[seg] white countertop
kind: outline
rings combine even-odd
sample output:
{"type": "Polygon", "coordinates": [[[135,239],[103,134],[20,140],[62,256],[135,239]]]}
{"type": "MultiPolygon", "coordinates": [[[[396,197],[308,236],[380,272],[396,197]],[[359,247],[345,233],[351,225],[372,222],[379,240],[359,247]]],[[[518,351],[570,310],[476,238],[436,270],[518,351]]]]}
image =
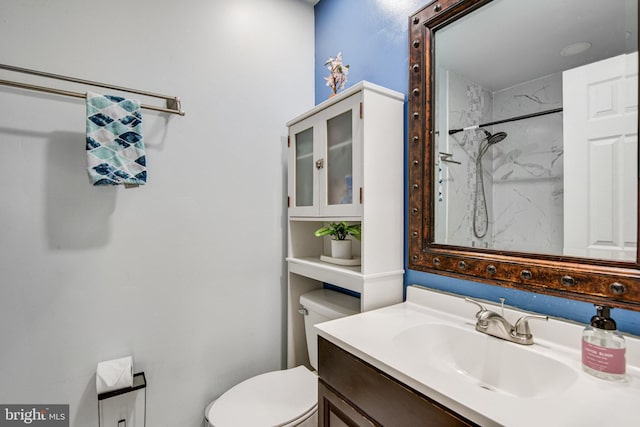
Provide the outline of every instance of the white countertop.
{"type": "MultiPolygon", "coordinates": [[[[400,333],[413,327],[428,324],[448,324],[478,332],[474,329],[477,307],[464,301],[463,297],[443,293],[412,285],[407,290],[407,302],[316,325],[319,335],[416,390],[483,426],[533,427],[550,426],[567,427],[640,426],[640,338],[626,335],[627,381],[620,383],[601,380],[583,372],[581,366],[581,341],[584,325],[550,318],[548,322],[531,321],[530,325],[535,343],[529,349],[557,360],[576,372],[575,378],[567,388],[542,396],[523,398],[480,387],[462,373],[440,369],[408,352],[394,341],[400,333]]],[[[505,308],[504,315],[512,323],[525,312],[505,308]]],[[[489,310],[500,312],[500,307],[484,302],[489,310]]],[[[506,341],[505,345],[520,346],[506,341]]],[[[615,320],[615,309],[611,315],[615,320]]]]}

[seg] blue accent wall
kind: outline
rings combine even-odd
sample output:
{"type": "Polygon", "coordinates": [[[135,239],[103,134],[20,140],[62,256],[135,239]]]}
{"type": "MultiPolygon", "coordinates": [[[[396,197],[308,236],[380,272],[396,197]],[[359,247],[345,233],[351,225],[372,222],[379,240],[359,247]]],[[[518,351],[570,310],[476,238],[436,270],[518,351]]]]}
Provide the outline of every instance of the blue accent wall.
{"type": "MultiPolygon", "coordinates": [[[[323,79],[328,73],[324,65],[327,59],[342,51],[344,64],[350,65],[348,86],[363,80],[369,81],[406,94],[408,77],[408,17],[424,5],[427,0],[362,0],[356,1],[334,0],[321,0],[315,7],[315,99],[317,104],[327,99],[332,92],[323,79]]],[[[528,310],[584,323],[588,323],[595,310],[592,304],[462,280],[407,269],[405,284],[418,284],[440,290],[498,302],[501,297],[506,298],[506,304],[528,310]]],[[[640,336],[640,313],[615,308],[612,312],[620,330],[640,336]]],[[[405,113],[405,137],[407,131],[405,113]]],[[[405,267],[407,261],[405,248],[405,267]]],[[[405,143],[405,165],[406,161],[406,147],[405,143]]],[[[406,220],[406,206],[405,202],[405,224],[406,220]]]]}
{"type": "Polygon", "coordinates": [[[315,78],[315,98],[317,104],[327,99],[332,92],[323,78],[329,74],[324,64],[329,57],[334,57],[342,51],[344,64],[350,65],[347,86],[364,80],[381,85],[406,94],[407,90],[408,49],[407,32],[408,16],[419,9],[424,0],[360,0],[356,1],[332,0],[321,0],[315,7],[315,53],[316,57],[315,78]]]}

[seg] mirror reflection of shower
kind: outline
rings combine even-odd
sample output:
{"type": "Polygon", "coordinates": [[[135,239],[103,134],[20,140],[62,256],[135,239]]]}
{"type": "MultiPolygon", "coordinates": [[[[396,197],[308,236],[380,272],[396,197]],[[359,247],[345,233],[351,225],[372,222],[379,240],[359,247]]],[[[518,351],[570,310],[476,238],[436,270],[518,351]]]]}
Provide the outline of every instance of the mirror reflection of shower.
{"type": "Polygon", "coordinates": [[[494,134],[482,129],[485,134],[485,138],[481,142],[479,147],[475,165],[476,175],[476,189],[474,198],[473,217],[473,229],[474,235],[478,238],[483,238],[486,234],[488,230],[488,212],[484,184],[482,164],[482,158],[492,146],[504,140],[507,136],[507,132],[498,132],[494,134]]]}

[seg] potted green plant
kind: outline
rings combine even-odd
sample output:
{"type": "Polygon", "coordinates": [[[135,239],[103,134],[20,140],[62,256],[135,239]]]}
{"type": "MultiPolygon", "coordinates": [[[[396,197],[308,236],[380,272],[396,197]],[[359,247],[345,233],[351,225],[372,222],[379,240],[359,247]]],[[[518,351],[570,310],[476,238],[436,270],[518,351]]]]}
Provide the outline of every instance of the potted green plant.
{"type": "Polygon", "coordinates": [[[332,222],[325,226],[320,228],[313,233],[317,237],[330,236],[334,237],[331,241],[331,255],[333,258],[352,259],[352,241],[346,238],[350,235],[360,241],[361,235],[361,223],[350,225],[343,221],[339,222],[332,222]]]}

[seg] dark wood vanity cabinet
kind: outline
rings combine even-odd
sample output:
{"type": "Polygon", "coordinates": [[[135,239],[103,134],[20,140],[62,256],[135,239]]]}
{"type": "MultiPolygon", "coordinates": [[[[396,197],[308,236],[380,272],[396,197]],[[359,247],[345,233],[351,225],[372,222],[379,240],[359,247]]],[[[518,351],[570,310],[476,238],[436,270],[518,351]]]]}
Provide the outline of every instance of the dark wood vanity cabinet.
{"type": "Polygon", "coordinates": [[[318,401],[319,426],[326,427],[359,426],[386,426],[393,427],[444,426],[448,427],[459,426],[473,426],[477,425],[420,393],[397,381],[381,371],[319,336],[319,378],[318,401]]]}

